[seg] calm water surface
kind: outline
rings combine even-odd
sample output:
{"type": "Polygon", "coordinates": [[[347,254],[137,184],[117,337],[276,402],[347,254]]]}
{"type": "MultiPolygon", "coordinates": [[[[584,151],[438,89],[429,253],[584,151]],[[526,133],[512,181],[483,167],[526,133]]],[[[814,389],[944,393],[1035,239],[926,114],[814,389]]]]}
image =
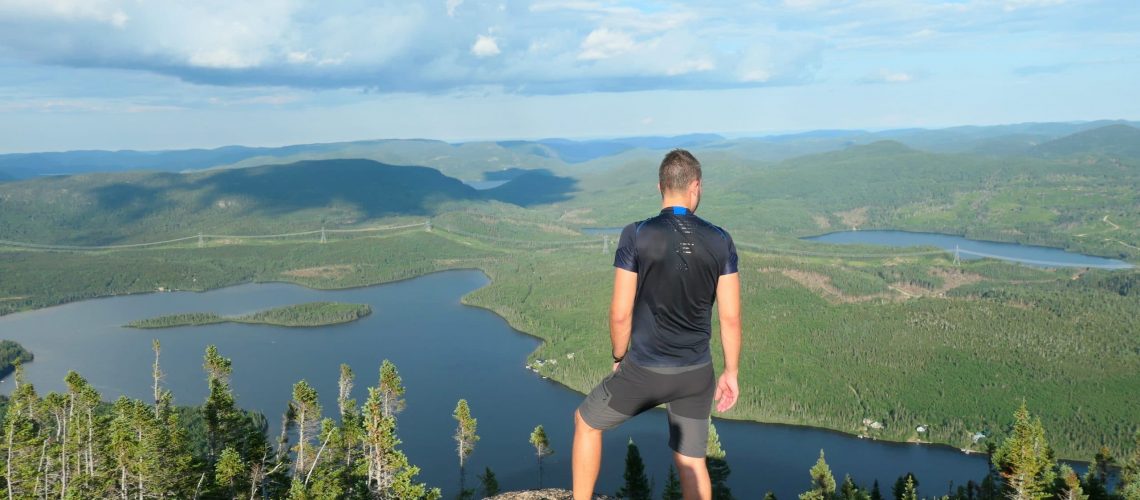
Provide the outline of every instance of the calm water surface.
{"type": "Polygon", "coordinates": [[[1035,265],[1051,267],[1084,267],[1129,268],[1133,266],[1124,261],[1080,254],[1054,248],[1018,244],[972,240],[957,236],[940,234],[887,230],[869,230],[867,231],[848,231],[831,233],[804,239],[812,241],[837,244],[866,244],[899,247],[936,247],[952,252],[957,248],[962,251],[960,255],[963,260],[989,257],[1035,265]]]}
{"type": "MultiPolygon", "coordinates": [[[[232,381],[240,406],[264,412],[277,423],[295,382],[305,378],[320,391],[327,416],[334,413],[339,363],[350,363],[357,375],[355,397],[362,401],[368,385],[375,385],[382,359],[395,361],[407,387],[407,409],[400,415],[399,433],[410,460],[424,469],[420,478],[453,494],[458,480],[452,412],[459,397],[467,399],[478,422],[479,441],[468,465],[469,484],[475,484],[475,474],[490,465],[504,489],[535,488],[538,471],[528,437],[535,425],[544,424],[556,453],[546,460],[544,486],[570,486],[571,415],[583,396],[523,369],[528,354],[540,343],[512,329],[503,319],[488,311],[459,304],[461,296],[489,283],[479,271],[448,271],[398,283],[339,291],[319,291],[288,284],[250,284],[201,293],[178,292],[104,298],[0,317],[0,338],[14,339],[33,351],[37,359],[26,367],[26,375],[41,393],[64,390],[63,378],[69,368],[76,370],[96,386],[109,401],[123,394],[145,400],[150,393],[151,338],[160,339],[163,347],[162,367],[177,404],[194,405],[202,403],[208,390],[201,367],[205,345],[214,344],[235,363],[232,381]],[[309,301],[339,301],[371,304],[374,314],[351,324],[308,329],[228,324],[155,330],[136,330],[120,327],[129,321],[173,313],[210,312],[231,315],[309,301]]],[[[911,470],[920,478],[923,495],[942,495],[950,481],[958,485],[985,475],[986,459],[943,447],[876,442],[818,429],[726,421],[716,421],[732,472],[729,483],[738,499],[758,499],[769,489],[785,500],[809,488],[808,471],[822,448],[838,481],[847,473],[867,487],[877,478],[885,492],[899,475],[911,470]]],[[[659,492],[668,470],[667,425],[663,412],[654,410],[608,433],[599,491],[612,493],[620,486],[626,442],[631,436],[638,444],[659,492]]],[[[0,382],[4,394],[12,389],[10,378],[0,382]]],[[[602,332],[596,341],[609,341],[602,332]]]]}

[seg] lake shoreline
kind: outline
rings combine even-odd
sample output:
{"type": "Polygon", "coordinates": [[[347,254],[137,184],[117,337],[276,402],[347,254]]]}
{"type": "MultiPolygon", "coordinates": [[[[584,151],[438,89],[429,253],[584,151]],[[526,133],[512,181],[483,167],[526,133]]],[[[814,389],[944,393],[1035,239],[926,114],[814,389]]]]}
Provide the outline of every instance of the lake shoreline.
{"type": "MultiPolygon", "coordinates": [[[[357,284],[341,287],[320,287],[294,281],[280,279],[260,281],[254,280],[229,284],[202,290],[177,290],[153,291],[106,295],[57,304],[45,307],[20,311],[11,314],[16,314],[43,311],[70,304],[92,300],[104,300],[123,296],[167,293],[172,291],[202,293],[240,286],[266,284],[282,284],[293,285],[316,291],[337,291],[361,289],[410,281],[432,275],[456,271],[478,271],[487,279],[487,283],[463,294],[458,302],[465,306],[489,311],[502,320],[515,332],[540,341],[539,347],[547,343],[546,339],[518,327],[492,307],[470,303],[466,298],[474,292],[493,284],[494,278],[487,269],[477,266],[464,265],[459,267],[439,269],[396,279],[365,284],[357,284]]],[[[921,445],[948,449],[965,456],[977,455],[985,452],[976,452],[964,453],[962,448],[950,444],[933,441],[917,443],[900,440],[881,438],[861,438],[856,434],[834,428],[786,422],[776,422],[739,418],[713,417],[720,420],[744,423],[816,430],[822,431],[854,439],[871,439],[875,441],[901,447],[916,445],[921,445]]],[[[572,388],[556,378],[549,377],[545,380],[580,395],[585,394],[572,388]]],[[[1059,456],[1058,458],[1072,463],[1084,463],[1083,461],[1059,456]]],[[[538,351],[537,347],[530,354],[538,351]]]]}
{"type": "MultiPolygon", "coordinates": [[[[862,245],[892,248],[936,248],[948,254],[954,254],[952,250],[933,245],[896,245],[861,242],[833,242],[821,240],[830,236],[860,233],[903,233],[908,235],[959,238],[973,243],[1024,247],[1031,250],[1059,251],[1076,256],[1109,260],[1114,260],[1124,265],[1109,270],[1126,270],[1140,267],[1140,259],[1135,262],[1126,260],[1119,255],[1109,255],[1098,253],[1092,253],[1083,250],[1079,251],[1068,247],[1019,242],[1014,240],[998,240],[974,238],[966,234],[949,233],[891,228],[880,228],[872,227],[863,229],[832,231],[823,233],[797,237],[800,241],[833,245],[862,245]]],[[[1000,260],[1017,263],[1017,259],[1009,258],[1000,260]]],[[[1090,267],[1074,264],[1066,267],[1090,267]]]]}

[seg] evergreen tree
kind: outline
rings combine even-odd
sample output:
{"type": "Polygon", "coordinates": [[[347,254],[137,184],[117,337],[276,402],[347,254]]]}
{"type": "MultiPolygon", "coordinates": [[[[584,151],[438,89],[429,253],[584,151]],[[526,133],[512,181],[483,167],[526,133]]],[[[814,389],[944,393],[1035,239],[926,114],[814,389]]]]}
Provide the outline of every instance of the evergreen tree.
{"type": "Polygon", "coordinates": [[[706,451],[706,465],[710,478],[714,500],[730,500],[734,498],[727,484],[727,480],[731,470],[726,460],[726,453],[722,448],[716,428],[710,421],[708,443],[706,451]]]}
{"type": "Polygon", "coordinates": [[[908,475],[902,489],[900,500],[918,500],[917,491],[917,486],[915,481],[913,475],[908,475]]]}
{"type": "Polygon", "coordinates": [[[1132,453],[1127,461],[1122,464],[1119,483],[1117,489],[1118,494],[1127,500],[1140,500],[1140,431],[1136,431],[1132,453]]]}
{"type": "Polygon", "coordinates": [[[229,384],[229,378],[232,372],[232,361],[220,355],[215,345],[209,345],[206,349],[203,366],[207,376],[209,391],[203,407],[206,425],[207,439],[207,463],[212,467],[218,455],[223,448],[234,445],[241,415],[229,384]]]}
{"type": "Polygon", "coordinates": [[[1053,453],[1045,439],[1043,427],[1039,419],[1032,419],[1024,401],[1014,415],[1015,419],[1012,432],[993,455],[992,461],[1004,480],[1011,500],[1042,500],[1049,497],[1055,474],[1055,463],[1053,453]]]}
{"type": "Polygon", "coordinates": [[[907,482],[911,483],[913,489],[917,492],[920,483],[915,475],[910,472],[908,472],[897,479],[895,483],[892,487],[892,494],[895,500],[905,500],[904,498],[906,494],[907,482]]]}
{"type": "MultiPolygon", "coordinates": [[[[292,400],[294,419],[297,431],[298,442],[294,448],[295,454],[295,462],[292,491],[304,491],[309,476],[316,464],[317,448],[314,444],[321,426],[321,407],[316,390],[304,380],[293,385],[292,400]]],[[[290,495],[295,496],[302,494],[298,492],[290,495]]]]}
{"type": "Polygon", "coordinates": [[[365,404],[363,418],[365,430],[366,450],[365,458],[368,465],[368,486],[373,498],[389,500],[420,499],[440,499],[439,489],[429,489],[422,483],[416,483],[414,480],[420,469],[410,464],[403,452],[397,448],[401,442],[396,435],[396,418],[385,416],[386,395],[377,387],[369,387],[369,396],[365,404]]]}
{"type": "Polygon", "coordinates": [[[873,483],[873,486],[870,495],[870,500],[883,500],[879,485],[877,478],[873,483]]]}
{"type": "Polygon", "coordinates": [[[676,472],[672,465],[670,465],[666,482],[664,488],[662,500],[683,500],[683,492],[676,472]]]}
{"type": "Polygon", "coordinates": [[[478,478],[482,486],[483,497],[489,497],[497,495],[500,491],[500,487],[496,478],[492,470],[487,466],[484,473],[478,476],[478,478]]]}
{"type": "Polygon", "coordinates": [[[228,488],[228,497],[233,498],[237,498],[237,481],[241,478],[245,476],[246,470],[245,465],[242,461],[240,454],[232,447],[226,447],[220,454],[215,467],[215,483],[223,487],[228,488]]]}
{"type": "Polygon", "coordinates": [[[457,428],[454,438],[457,444],[457,453],[459,461],[460,485],[459,491],[461,495],[466,495],[467,491],[465,487],[465,465],[467,459],[473,451],[479,437],[476,433],[477,429],[477,419],[473,418],[466,400],[460,398],[454,411],[453,416],[457,423],[457,428]]]}
{"type": "Polygon", "coordinates": [[[777,498],[775,494],[771,491],[767,491],[764,496],[762,500],[777,500],[777,498]]]}
{"type": "Polygon", "coordinates": [[[402,379],[399,375],[395,365],[385,358],[382,363],[380,374],[379,388],[383,412],[383,415],[387,417],[396,417],[394,416],[405,408],[405,402],[403,398],[405,390],[402,384],[402,379]]]}
{"type": "Polygon", "coordinates": [[[1056,498],[1059,500],[1089,500],[1089,496],[1083,492],[1079,476],[1073,471],[1069,465],[1063,463],[1060,467],[1055,488],[1057,492],[1056,498]]]}
{"type": "Polygon", "coordinates": [[[812,489],[798,496],[802,500],[829,500],[833,498],[836,490],[836,483],[833,475],[825,459],[824,451],[821,449],[820,455],[817,461],[809,471],[811,478],[812,489]]]}
{"type": "Polygon", "coordinates": [[[631,438],[627,446],[627,454],[625,462],[625,470],[623,475],[624,481],[624,485],[617,491],[616,496],[623,499],[634,500],[650,500],[652,489],[648,478],[646,475],[644,463],[637,447],[631,438]]]}
{"type": "Polygon", "coordinates": [[[529,441],[535,449],[538,463],[538,468],[539,472],[538,479],[538,488],[542,489],[543,465],[543,461],[545,457],[553,454],[553,450],[551,449],[547,435],[542,425],[538,425],[531,433],[529,441]]]}
{"type": "Polygon", "coordinates": [[[1108,491],[1108,485],[1102,481],[1096,470],[1095,466],[1088,469],[1084,475],[1080,477],[1082,492],[1088,496],[1090,500],[1111,500],[1112,498],[1108,491]]]}
{"type": "Polygon", "coordinates": [[[39,413],[39,399],[32,384],[27,383],[24,379],[22,365],[16,364],[14,377],[15,388],[10,395],[7,412],[4,423],[4,431],[5,482],[9,498],[29,498],[34,496],[39,477],[39,463],[41,444],[43,439],[38,430],[40,426],[39,413]]]}
{"type": "Polygon", "coordinates": [[[859,488],[854,483],[849,474],[847,474],[840,488],[840,498],[844,500],[859,500],[859,488]]]}

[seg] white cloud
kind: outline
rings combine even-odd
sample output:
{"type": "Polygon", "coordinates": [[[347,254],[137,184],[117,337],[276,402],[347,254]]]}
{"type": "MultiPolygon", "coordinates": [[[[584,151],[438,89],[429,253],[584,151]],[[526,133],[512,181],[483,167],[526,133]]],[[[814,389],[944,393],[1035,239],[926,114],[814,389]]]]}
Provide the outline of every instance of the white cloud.
{"type": "Polygon", "coordinates": [[[716,68],[715,64],[712,60],[705,58],[697,58],[699,59],[686,60],[670,65],[666,70],[667,75],[672,76],[696,72],[710,71],[716,68]]]}
{"type": "Polygon", "coordinates": [[[195,52],[189,55],[188,62],[193,66],[208,68],[231,69],[249,68],[256,65],[258,61],[255,59],[237,52],[229,48],[217,48],[219,49],[206,50],[195,52]]]}
{"type": "Polygon", "coordinates": [[[885,69],[882,69],[877,72],[866,76],[860,80],[863,83],[875,83],[900,84],[911,83],[918,79],[919,75],[914,72],[893,71],[885,69]]]}
{"type": "Polygon", "coordinates": [[[475,43],[471,47],[470,52],[477,57],[482,58],[495,56],[501,53],[495,38],[489,35],[477,35],[475,43]]]}
{"type": "Polygon", "coordinates": [[[445,4],[448,17],[454,17],[456,10],[459,6],[463,4],[464,0],[446,0],[445,4]]]}
{"type": "Polygon", "coordinates": [[[589,33],[580,45],[581,51],[578,55],[578,59],[585,60],[595,60],[606,59],[632,51],[638,46],[630,34],[605,28],[598,28],[589,33]]]}

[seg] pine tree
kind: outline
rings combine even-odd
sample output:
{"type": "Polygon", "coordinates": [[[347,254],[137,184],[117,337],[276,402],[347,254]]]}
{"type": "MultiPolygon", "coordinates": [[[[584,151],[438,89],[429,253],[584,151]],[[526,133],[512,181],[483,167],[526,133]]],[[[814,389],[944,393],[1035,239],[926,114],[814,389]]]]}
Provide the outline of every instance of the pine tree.
{"type": "Polygon", "coordinates": [[[870,495],[870,500],[883,500],[879,485],[877,478],[873,483],[873,486],[870,495]]]}
{"type": "Polygon", "coordinates": [[[543,465],[543,461],[545,457],[554,453],[550,446],[547,435],[542,425],[537,425],[530,435],[529,441],[535,449],[538,463],[538,488],[542,489],[543,465]]]}
{"type": "Polygon", "coordinates": [[[367,489],[358,463],[362,448],[363,429],[356,401],[350,397],[354,382],[354,373],[347,364],[341,364],[338,382],[338,408],[340,416],[340,426],[336,430],[334,443],[328,453],[329,457],[328,462],[335,465],[337,488],[347,496],[352,496],[367,489]]]}
{"type": "Polygon", "coordinates": [[[294,490],[299,483],[303,491],[307,477],[315,466],[316,447],[313,442],[317,437],[320,426],[321,408],[316,390],[304,380],[293,385],[292,399],[291,403],[293,407],[294,419],[297,430],[298,442],[294,449],[296,456],[293,476],[294,490]]]}
{"type": "Polygon", "coordinates": [[[38,416],[39,399],[32,384],[27,383],[24,379],[22,365],[16,364],[14,378],[15,388],[10,395],[8,408],[4,423],[5,482],[9,498],[32,498],[39,478],[39,461],[42,438],[38,431],[40,423],[38,416]]]}
{"type": "Polygon", "coordinates": [[[439,489],[429,489],[422,483],[417,483],[413,480],[419,472],[419,468],[409,464],[405,455],[398,448],[400,441],[396,435],[396,420],[394,416],[385,416],[387,397],[379,387],[369,387],[369,396],[364,405],[363,419],[365,432],[364,437],[366,444],[365,460],[367,464],[367,484],[372,497],[387,500],[422,499],[432,500],[440,498],[439,489]]]}
{"type": "Polygon", "coordinates": [[[1014,415],[1015,420],[1012,432],[993,455],[992,460],[1004,481],[1011,500],[1042,500],[1050,496],[1049,491],[1054,481],[1055,473],[1055,463],[1053,453],[1045,439],[1043,427],[1039,419],[1032,419],[1024,401],[1014,415]]]}
{"type": "Polygon", "coordinates": [[[901,494],[901,500],[918,500],[916,486],[913,475],[907,475],[901,494]]]}
{"type": "Polygon", "coordinates": [[[764,496],[762,500],[777,500],[777,498],[775,494],[771,491],[767,491],[764,496]]]}
{"type": "Polygon", "coordinates": [[[897,479],[892,488],[892,494],[895,500],[903,500],[906,494],[907,482],[911,483],[913,488],[916,492],[920,484],[916,476],[912,472],[908,472],[897,479]]]}
{"type": "Polygon", "coordinates": [[[500,487],[496,478],[492,470],[487,466],[484,473],[478,476],[478,478],[482,486],[483,497],[489,497],[497,495],[500,491],[500,487]]]}
{"type": "Polygon", "coordinates": [[[1119,483],[1117,489],[1119,495],[1127,500],[1140,500],[1140,431],[1137,431],[1134,438],[1134,444],[1132,452],[1128,460],[1122,464],[1119,483]]]}
{"type": "Polygon", "coordinates": [[[467,491],[465,487],[465,466],[467,459],[473,451],[476,443],[480,437],[476,434],[477,426],[477,419],[473,418],[466,400],[460,398],[454,411],[453,416],[457,423],[457,429],[454,436],[457,446],[457,453],[459,461],[460,485],[459,490],[461,495],[466,495],[467,491]]]}
{"type": "Polygon", "coordinates": [[[221,356],[214,344],[206,347],[203,366],[207,376],[209,392],[203,407],[207,434],[207,463],[212,467],[217,456],[224,447],[233,445],[234,435],[241,415],[229,384],[229,378],[232,372],[232,361],[221,356]]]}
{"type": "Polygon", "coordinates": [[[1089,500],[1089,496],[1083,492],[1080,478],[1072,469],[1068,464],[1061,464],[1058,475],[1056,479],[1057,483],[1054,488],[1057,492],[1056,498],[1059,500],[1089,500]]]}
{"type": "Polygon", "coordinates": [[[706,466],[709,473],[712,489],[713,500],[730,500],[734,498],[727,484],[727,480],[731,470],[726,460],[726,453],[722,448],[716,428],[710,421],[708,441],[706,453],[706,466]]]}
{"type": "Polygon", "coordinates": [[[670,466],[666,482],[664,488],[662,500],[683,500],[683,494],[677,473],[671,464],[670,466]]]}
{"type": "Polygon", "coordinates": [[[228,496],[231,498],[237,498],[237,481],[246,474],[245,466],[238,452],[232,447],[226,447],[220,454],[214,470],[216,484],[223,487],[228,488],[228,496]]]}
{"type": "Polygon", "coordinates": [[[811,478],[812,489],[799,495],[800,500],[829,500],[833,498],[836,490],[836,482],[828,465],[825,460],[824,450],[820,450],[820,455],[817,461],[809,471],[811,478]]]}
{"type": "Polygon", "coordinates": [[[854,483],[850,475],[846,475],[842,484],[839,497],[844,500],[858,500],[859,496],[859,488],[854,483]]]}
{"type": "Polygon", "coordinates": [[[387,417],[393,417],[405,408],[405,402],[403,398],[405,390],[402,384],[402,380],[394,364],[385,358],[382,363],[380,374],[379,388],[383,413],[387,417]]]}
{"type": "Polygon", "coordinates": [[[627,446],[627,455],[625,460],[624,485],[617,491],[616,496],[620,498],[631,500],[650,500],[652,488],[646,475],[644,463],[641,457],[638,449],[632,439],[630,439],[627,446]]]}

